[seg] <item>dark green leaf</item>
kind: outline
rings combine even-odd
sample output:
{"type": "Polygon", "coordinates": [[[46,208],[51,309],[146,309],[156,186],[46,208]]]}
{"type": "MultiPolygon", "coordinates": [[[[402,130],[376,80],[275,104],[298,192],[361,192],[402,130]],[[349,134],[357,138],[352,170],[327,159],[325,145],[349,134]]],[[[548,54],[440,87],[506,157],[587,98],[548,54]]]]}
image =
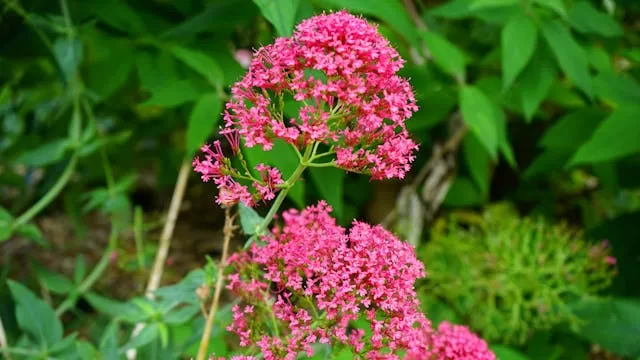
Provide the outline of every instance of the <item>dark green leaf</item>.
{"type": "Polygon", "coordinates": [[[83,53],[82,42],[76,38],[71,39],[65,38],[58,38],[53,45],[53,49],[56,59],[65,78],[69,82],[75,77],[79,66],[82,61],[83,53]]]}
{"type": "Polygon", "coordinates": [[[76,257],[74,271],[74,283],[76,284],[80,284],[85,277],[86,275],[86,261],[85,257],[81,254],[78,254],[76,257]]]}
{"type": "Polygon", "coordinates": [[[433,32],[423,32],[422,35],[433,57],[434,62],[445,72],[453,76],[459,80],[463,80],[465,77],[465,58],[463,53],[457,47],[442,36],[433,32]]]}
{"type": "Polygon", "coordinates": [[[557,170],[561,170],[569,160],[572,154],[564,151],[548,150],[543,153],[536,158],[533,162],[526,170],[523,175],[526,178],[531,178],[535,176],[557,170]]]}
{"type": "Polygon", "coordinates": [[[444,205],[454,207],[473,206],[484,203],[484,197],[480,191],[470,179],[462,177],[456,177],[453,182],[447,194],[443,203],[444,205]]]}
{"type": "Polygon", "coordinates": [[[119,38],[115,38],[104,34],[96,30],[97,31],[87,31],[90,37],[88,46],[91,50],[92,55],[91,60],[88,64],[86,74],[83,78],[88,89],[98,94],[100,99],[104,99],[110,96],[130,79],[130,75],[135,63],[135,57],[131,55],[134,50],[129,41],[119,38]]]}
{"type": "Polygon", "coordinates": [[[552,85],[547,94],[546,100],[562,107],[569,108],[580,108],[586,106],[584,98],[572,87],[562,83],[563,82],[557,81],[552,84],[552,85]]]}
{"type": "Polygon", "coordinates": [[[345,171],[335,168],[310,168],[309,171],[310,177],[318,191],[321,198],[327,201],[327,203],[333,207],[334,213],[337,218],[341,219],[343,215],[343,202],[344,181],[345,171]]]}
{"type": "Polygon", "coordinates": [[[332,5],[339,8],[344,8],[360,14],[374,16],[387,23],[396,31],[405,37],[411,43],[418,44],[419,38],[416,28],[402,3],[398,0],[321,0],[321,3],[332,5]]]}
{"type": "Polygon", "coordinates": [[[220,113],[222,109],[222,101],[216,92],[203,95],[195,104],[192,110],[187,127],[187,137],[186,141],[187,147],[187,156],[191,156],[205,141],[214,131],[220,117],[220,113]]]}
{"type": "Polygon", "coordinates": [[[91,4],[91,7],[98,18],[107,24],[121,31],[138,35],[145,33],[147,31],[145,25],[140,16],[133,8],[129,6],[125,0],[102,0],[91,4]]]}
{"type": "Polygon", "coordinates": [[[606,115],[603,111],[598,108],[585,108],[569,113],[554,123],[554,125],[547,130],[542,138],[539,142],[539,146],[555,150],[565,150],[568,152],[573,152],[585,142],[587,141],[600,122],[606,115]]]}
{"type": "MultiPolygon", "coordinates": [[[[299,160],[291,146],[283,141],[274,141],[273,148],[269,151],[263,151],[261,146],[256,146],[244,149],[246,157],[252,168],[261,163],[273,166],[280,170],[285,181],[290,177],[298,166],[299,160]]],[[[287,195],[298,207],[305,207],[304,188],[304,181],[298,181],[290,190],[287,195]]]]}
{"type": "Polygon", "coordinates": [[[539,46],[529,63],[525,68],[519,78],[522,107],[526,120],[530,122],[542,102],[546,97],[552,85],[555,78],[556,70],[553,61],[543,46],[539,46]]]}
{"type": "Polygon", "coordinates": [[[452,19],[459,19],[464,18],[471,15],[473,12],[471,9],[472,2],[468,0],[455,0],[451,1],[443,2],[442,4],[430,9],[428,12],[429,15],[452,19]]]}
{"type": "Polygon", "coordinates": [[[513,149],[509,140],[507,129],[507,121],[504,114],[502,110],[499,106],[494,104],[494,113],[497,113],[496,117],[498,132],[498,136],[499,148],[503,156],[509,165],[513,168],[517,168],[517,164],[513,150],[513,149]]]}
{"type": "Polygon", "coordinates": [[[503,77],[503,89],[509,88],[515,79],[525,67],[531,58],[536,48],[537,36],[537,28],[530,18],[519,12],[508,21],[508,23],[503,28],[501,36],[502,63],[503,77]]]}
{"type": "Polygon", "coordinates": [[[589,73],[587,56],[584,50],[575,40],[567,28],[559,21],[549,21],[542,24],[542,32],[547,42],[550,46],[560,66],[565,73],[574,83],[579,88],[584,91],[587,96],[591,97],[593,93],[591,79],[589,73]]]}
{"type": "Polygon", "coordinates": [[[498,345],[492,345],[491,349],[495,354],[497,360],[528,360],[528,357],[514,349],[504,346],[498,345]]]}
{"type": "Polygon", "coordinates": [[[638,342],[638,334],[640,334],[640,302],[636,299],[615,298],[609,299],[599,299],[593,298],[579,302],[573,306],[573,310],[576,314],[584,323],[579,329],[579,334],[591,342],[597,344],[610,351],[623,355],[635,358],[640,356],[640,342],[638,342]]]}
{"type": "Polygon", "coordinates": [[[494,160],[496,158],[498,146],[498,133],[496,115],[491,100],[480,90],[473,86],[464,86],[460,92],[460,97],[459,101],[463,119],[494,160]]]}
{"type": "Polygon", "coordinates": [[[28,289],[21,284],[8,279],[8,285],[16,304],[16,318],[21,329],[27,333],[36,343],[45,348],[50,348],[62,340],[63,332],[62,324],[53,310],[43,301],[38,298],[28,289]]]}
{"type": "Polygon", "coordinates": [[[589,140],[583,145],[579,149],[571,161],[572,165],[587,163],[594,163],[613,160],[628,155],[639,152],[640,150],[640,126],[638,126],[638,114],[640,114],[640,106],[634,105],[626,105],[619,108],[599,125],[589,140]]]}
{"type": "Polygon", "coordinates": [[[239,212],[241,224],[243,232],[247,235],[252,235],[256,234],[259,227],[264,220],[254,209],[243,204],[239,202],[239,212]]]}
{"type": "Polygon", "coordinates": [[[195,100],[200,97],[201,93],[189,80],[179,80],[175,82],[167,84],[167,87],[158,88],[152,91],[152,96],[142,104],[144,105],[158,105],[166,107],[175,107],[195,100]]]}
{"type": "Polygon", "coordinates": [[[613,18],[605,13],[599,11],[586,1],[575,1],[569,11],[569,22],[573,28],[583,33],[592,33],[607,37],[623,36],[623,29],[613,18]]]}
{"type": "Polygon", "coordinates": [[[40,265],[34,262],[33,266],[36,273],[40,282],[45,288],[54,293],[59,294],[65,294],[70,292],[74,289],[74,285],[70,280],[63,276],[55,272],[48,270],[40,265]]]}
{"type": "Polygon", "coordinates": [[[16,163],[25,165],[38,167],[47,165],[58,161],[62,159],[66,151],[70,147],[70,143],[68,139],[58,139],[39,146],[20,155],[15,161],[16,163]]]}
{"type": "Polygon", "coordinates": [[[489,175],[490,157],[486,150],[473,132],[465,137],[463,144],[463,151],[466,165],[470,172],[473,179],[483,195],[487,196],[489,188],[489,175]]]}
{"type": "Polygon", "coordinates": [[[111,135],[96,138],[92,141],[88,143],[83,145],[77,152],[79,156],[84,157],[88,156],[94,153],[101,148],[105,147],[119,144],[123,143],[131,137],[132,133],[131,131],[122,131],[122,132],[111,135]]]}
{"type": "Polygon", "coordinates": [[[300,1],[301,0],[289,0],[285,1],[275,0],[253,0],[260,9],[263,16],[273,24],[279,36],[284,37],[292,36],[296,14],[300,1]]]}
{"type": "Polygon", "coordinates": [[[12,224],[13,220],[13,216],[4,208],[0,206],[0,242],[5,241],[9,239],[13,233],[13,226],[12,224]]]}
{"type": "Polygon", "coordinates": [[[213,58],[201,51],[175,45],[170,48],[170,49],[174,56],[180,60],[185,64],[203,76],[212,84],[219,86],[224,82],[224,74],[217,62],[213,58]]]}

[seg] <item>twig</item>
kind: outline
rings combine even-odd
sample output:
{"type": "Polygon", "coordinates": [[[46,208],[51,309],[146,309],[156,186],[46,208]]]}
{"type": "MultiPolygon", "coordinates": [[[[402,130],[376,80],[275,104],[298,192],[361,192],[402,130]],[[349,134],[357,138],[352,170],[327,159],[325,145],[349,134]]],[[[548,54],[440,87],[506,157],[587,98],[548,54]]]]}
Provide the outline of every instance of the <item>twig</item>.
{"type": "MultiPolygon", "coordinates": [[[[154,298],[154,292],[159,286],[170,247],[173,233],[186,188],[190,167],[189,163],[186,159],[181,165],[171,201],[166,221],[161,234],[159,247],[157,251],[150,277],[145,292],[145,296],[150,299],[154,298]]],[[[137,323],[131,335],[131,339],[135,338],[142,330],[145,326],[144,323],[137,323]]],[[[136,349],[131,349],[126,352],[127,359],[132,360],[136,358],[136,349]]]]}
{"type": "Polygon", "coordinates": [[[230,208],[226,208],[225,211],[224,239],[222,256],[219,264],[218,265],[218,276],[216,281],[214,293],[211,305],[200,344],[196,360],[204,360],[206,356],[206,352],[209,344],[212,326],[218,307],[224,281],[224,268],[226,265],[229,244],[235,228],[233,224],[235,216],[230,216],[230,208]]]}
{"type": "Polygon", "coordinates": [[[12,360],[12,358],[8,350],[9,347],[4,327],[2,321],[1,317],[0,320],[0,348],[2,348],[2,350],[4,357],[8,360],[12,360]]]}
{"type": "Polygon", "coordinates": [[[420,30],[423,30],[428,31],[428,27],[426,25],[422,20],[419,15],[415,6],[413,2],[413,0],[404,0],[404,5],[415,24],[420,30]]]}

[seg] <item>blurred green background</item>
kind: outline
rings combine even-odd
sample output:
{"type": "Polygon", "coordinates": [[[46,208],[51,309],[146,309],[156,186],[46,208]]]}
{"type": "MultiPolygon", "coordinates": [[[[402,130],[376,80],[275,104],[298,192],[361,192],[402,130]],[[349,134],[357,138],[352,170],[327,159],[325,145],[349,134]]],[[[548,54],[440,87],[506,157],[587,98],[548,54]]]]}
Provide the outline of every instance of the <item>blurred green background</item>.
{"type": "MultiPolygon", "coordinates": [[[[199,145],[215,138],[229,87],[244,75],[252,50],[292,33],[295,23],[324,11],[345,9],[374,21],[407,62],[402,72],[412,83],[421,109],[406,123],[421,148],[411,174],[403,182],[372,182],[366,177],[325,169],[308,173],[304,182],[288,195],[287,207],[299,207],[325,198],[342,224],[358,219],[383,224],[416,246],[435,278],[481,283],[497,290],[487,297],[480,287],[468,286],[456,299],[440,295],[428,282],[422,283],[428,317],[462,322],[486,337],[501,359],[640,359],[640,83],[640,2],[624,0],[173,0],[1,0],[0,21],[0,314],[8,343],[15,344],[14,358],[122,358],[126,349],[139,348],[139,358],[177,358],[193,356],[203,325],[194,291],[213,276],[204,256],[219,257],[223,214],[213,201],[215,188],[186,171],[199,145]],[[189,176],[162,282],[178,284],[163,297],[192,306],[177,315],[174,306],[125,300],[142,296],[180,169],[189,176]],[[612,280],[611,286],[593,287],[572,284],[568,277],[538,278],[533,287],[517,273],[542,274],[547,265],[522,260],[532,255],[516,240],[531,238],[550,244],[549,256],[560,259],[547,269],[556,276],[572,266],[586,272],[589,248],[606,239],[616,263],[614,267],[585,273],[585,284],[599,276],[612,280]],[[512,309],[547,291],[557,295],[545,311],[555,315],[539,323],[512,309]],[[522,269],[479,270],[487,260],[473,255],[484,251],[522,269]],[[437,241],[466,241],[478,241],[477,249],[444,244],[447,254],[435,257],[437,241]],[[149,322],[144,338],[127,342],[133,323],[149,322]],[[504,225],[486,217],[495,207],[508,206],[504,225]],[[565,255],[574,241],[585,251],[565,255]],[[500,239],[499,256],[494,253],[493,239],[500,239]],[[485,312],[499,314],[488,320],[478,319],[485,312]],[[529,217],[543,224],[531,229],[529,217]]],[[[277,145],[272,152],[248,151],[248,161],[272,163],[283,170],[295,166],[296,156],[277,145]]],[[[225,316],[220,317],[212,347],[218,355],[230,355],[235,348],[224,333],[225,316]]]]}

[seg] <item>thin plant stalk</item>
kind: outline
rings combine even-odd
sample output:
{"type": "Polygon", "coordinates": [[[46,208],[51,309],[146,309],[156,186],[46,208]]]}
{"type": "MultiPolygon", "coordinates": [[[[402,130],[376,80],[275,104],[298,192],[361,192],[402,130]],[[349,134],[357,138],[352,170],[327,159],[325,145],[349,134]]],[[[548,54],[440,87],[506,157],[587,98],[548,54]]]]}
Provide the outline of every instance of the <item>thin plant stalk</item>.
{"type": "Polygon", "coordinates": [[[213,322],[217,311],[224,281],[224,269],[226,264],[228,253],[229,244],[235,228],[233,224],[234,220],[230,213],[230,208],[225,208],[225,223],[223,231],[224,237],[222,257],[218,266],[218,273],[214,293],[209,312],[208,312],[204,330],[197,355],[196,360],[204,360],[206,357],[206,353],[209,344],[213,322]]]}

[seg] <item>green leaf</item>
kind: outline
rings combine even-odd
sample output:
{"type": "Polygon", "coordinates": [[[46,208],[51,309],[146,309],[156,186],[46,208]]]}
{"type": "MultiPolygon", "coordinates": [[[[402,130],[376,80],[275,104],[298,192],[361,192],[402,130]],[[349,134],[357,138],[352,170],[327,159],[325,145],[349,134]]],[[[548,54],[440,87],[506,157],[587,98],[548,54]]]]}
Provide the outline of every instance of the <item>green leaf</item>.
{"type": "Polygon", "coordinates": [[[441,35],[433,32],[423,32],[422,35],[433,57],[434,62],[446,73],[450,74],[460,81],[465,78],[465,58],[463,52],[441,35]]]}
{"type": "Polygon", "coordinates": [[[344,203],[343,196],[345,171],[335,168],[328,167],[326,168],[310,168],[309,171],[310,177],[318,191],[321,198],[327,201],[327,203],[333,207],[334,213],[338,219],[341,219],[344,213],[343,211],[344,203]]]}
{"type": "Polygon", "coordinates": [[[68,139],[57,139],[39,146],[20,155],[14,162],[22,165],[39,167],[54,163],[62,159],[65,153],[70,146],[70,143],[68,139]]]}
{"type": "Polygon", "coordinates": [[[573,307],[573,311],[585,323],[579,328],[578,333],[591,342],[599,345],[608,350],[618,354],[628,356],[634,358],[640,356],[640,342],[638,342],[638,334],[640,334],[640,302],[636,299],[615,298],[609,299],[602,299],[592,298],[576,303],[573,307]]]}
{"type": "MultiPolygon", "coordinates": [[[[255,146],[251,148],[245,148],[244,150],[246,157],[252,168],[261,163],[273,166],[280,170],[285,181],[290,177],[298,166],[299,160],[296,154],[290,145],[283,141],[277,140],[270,151],[263,151],[261,146],[255,146]]],[[[287,195],[295,204],[301,208],[305,206],[304,189],[304,181],[298,181],[290,190],[287,195]]]]}
{"type": "Polygon", "coordinates": [[[62,324],[53,310],[43,301],[38,298],[28,289],[21,284],[12,280],[8,280],[8,285],[16,305],[15,315],[19,326],[26,333],[38,344],[44,348],[50,348],[62,340],[63,332],[62,324]]]}
{"type": "Polygon", "coordinates": [[[206,283],[206,274],[202,269],[198,268],[198,269],[193,270],[184,278],[180,282],[176,284],[162,287],[155,291],[155,295],[164,301],[172,303],[176,303],[199,304],[199,300],[196,295],[196,289],[206,283]]]}
{"type": "Polygon", "coordinates": [[[70,39],[68,38],[58,38],[53,45],[53,52],[60,68],[67,82],[70,82],[76,75],[79,66],[82,61],[83,53],[83,49],[81,41],[77,38],[70,39]]]}
{"type": "Polygon", "coordinates": [[[640,85],[630,76],[625,76],[622,74],[616,74],[609,72],[602,72],[594,78],[594,87],[596,95],[600,98],[618,106],[625,104],[640,104],[640,85]]]}
{"type": "Polygon", "coordinates": [[[492,345],[491,348],[495,355],[497,360],[528,360],[528,357],[514,349],[505,346],[499,345],[492,345]]]}
{"type": "Polygon", "coordinates": [[[188,121],[186,138],[187,154],[190,157],[205,141],[214,131],[219,119],[222,108],[222,101],[217,93],[204,94],[195,104],[188,121]]]}
{"type": "Polygon", "coordinates": [[[182,324],[187,322],[193,319],[194,315],[198,314],[201,310],[199,305],[193,304],[191,305],[183,306],[173,310],[163,316],[163,320],[168,324],[173,325],[182,324]]]}
{"type": "Polygon", "coordinates": [[[571,153],[567,153],[566,151],[551,150],[547,150],[536,158],[531,165],[527,168],[523,174],[524,178],[532,178],[538,175],[547,173],[551,171],[562,170],[571,157],[571,153]]]}
{"type": "Polygon", "coordinates": [[[74,289],[74,285],[70,280],[63,276],[55,272],[48,270],[37,263],[33,263],[33,267],[43,287],[54,293],[59,294],[65,294],[70,292],[74,289]]]}
{"type": "Polygon", "coordinates": [[[567,11],[563,0],[534,0],[534,2],[538,4],[555,12],[563,18],[567,18],[567,11]]]}
{"type": "Polygon", "coordinates": [[[75,344],[76,336],[77,338],[77,333],[73,333],[60,341],[48,350],[52,354],[57,354],[64,355],[65,350],[74,350],[76,349],[71,349],[75,344]]]}
{"type": "Polygon", "coordinates": [[[610,16],[603,12],[599,11],[586,1],[576,1],[569,10],[569,18],[568,20],[572,27],[583,33],[591,33],[600,35],[606,37],[614,37],[621,36],[624,34],[621,26],[610,16]]]}
{"type": "Polygon", "coordinates": [[[153,323],[154,324],[149,324],[142,329],[138,335],[128,341],[120,350],[125,351],[131,349],[136,349],[146,345],[150,343],[154,340],[159,336],[159,330],[157,324],[153,323]]]}
{"type": "Polygon", "coordinates": [[[78,150],[77,154],[82,157],[88,156],[94,153],[101,148],[105,147],[119,144],[123,143],[129,139],[133,132],[129,130],[125,130],[115,134],[106,136],[97,137],[92,141],[85,144],[78,150]]]}
{"type": "Polygon", "coordinates": [[[455,207],[474,206],[482,204],[484,201],[484,197],[480,191],[469,178],[462,177],[456,177],[453,182],[447,194],[443,203],[445,206],[455,207]]]}
{"type": "Polygon", "coordinates": [[[258,229],[260,225],[264,220],[254,209],[243,204],[239,203],[238,205],[241,224],[243,232],[247,235],[252,235],[256,234],[258,229]]]}
{"type": "Polygon", "coordinates": [[[468,0],[454,0],[442,3],[442,4],[428,10],[428,15],[452,19],[461,19],[470,16],[473,12],[471,9],[472,2],[468,0]]]}
{"type": "Polygon", "coordinates": [[[78,254],[76,257],[74,271],[74,283],[78,285],[82,282],[86,275],[86,261],[85,257],[81,254],[78,254]]]}
{"type": "Polygon", "coordinates": [[[95,309],[114,318],[117,318],[130,323],[135,323],[144,320],[148,317],[139,310],[137,306],[131,303],[126,303],[114,300],[104,297],[92,292],[91,292],[84,295],[84,297],[89,303],[95,309]]]}
{"type": "Polygon", "coordinates": [[[492,8],[508,6],[513,6],[518,4],[520,0],[473,0],[470,6],[470,10],[475,10],[479,9],[492,8]]]}
{"type": "Polygon", "coordinates": [[[507,129],[507,121],[503,112],[501,108],[493,103],[494,107],[494,113],[496,113],[496,117],[498,132],[498,136],[499,148],[503,156],[509,165],[513,168],[517,168],[517,164],[513,150],[509,140],[507,129]]]}
{"type": "Polygon", "coordinates": [[[626,105],[619,108],[600,124],[588,142],[581,146],[571,161],[571,165],[608,161],[636,153],[640,151],[640,126],[638,126],[638,115],[640,112],[640,106],[634,105],[626,105]]]}
{"type": "Polygon", "coordinates": [[[145,25],[140,16],[133,8],[129,6],[125,0],[103,0],[91,4],[91,8],[96,17],[107,24],[121,31],[132,34],[139,35],[147,32],[145,25]]]}
{"type": "Polygon", "coordinates": [[[534,54],[531,60],[519,77],[520,93],[523,111],[525,115],[525,119],[530,122],[542,102],[546,97],[554,81],[556,72],[555,66],[552,59],[546,52],[545,46],[538,46],[538,50],[534,54]]]}
{"type": "Polygon", "coordinates": [[[586,53],[580,45],[575,40],[567,28],[559,21],[551,21],[542,23],[542,32],[547,42],[550,46],[561,68],[577,87],[584,91],[587,96],[592,97],[593,93],[591,79],[589,74],[588,61],[586,53]]]}
{"type": "Polygon", "coordinates": [[[470,172],[473,179],[483,195],[486,196],[489,190],[489,173],[490,159],[489,155],[474,133],[471,133],[464,138],[463,145],[463,150],[465,163],[470,172]]]}
{"type": "Polygon", "coordinates": [[[253,0],[260,9],[264,17],[272,24],[273,24],[277,32],[279,37],[288,37],[292,35],[296,14],[300,1],[301,0],[253,0]]]}
{"type": "Polygon", "coordinates": [[[128,39],[124,38],[117,38],[107,35],[100,31],[92,29],[86,32],[88,39],[88,46],[91,50],[91,60],[87,65],[86,74],[83,78],[88,89],[99,95],[98,99],[104,99],[110,96],[130,79],[130,75],[135,63],[135,57],[131,54],[136,50],[128,39]],[[113,60],[118,58],[118,62],[113,60]]]}
{"type": "Polygon", "coordinates": [[[547,130],[542,138],[539,142],[540,146],[550,149],[559,150],[564,150],[568,152],[573,152],[586,142],[601,121],[606,115],[601,109],[593,107],[594,108],[583,108],[568,114],[564,116],[554,123],[554,125],[547,130]]]}
{"type": "MultiPolygon", "coordinates": [[[[605,49],[599,46],[593,46],[588,49],[589,62],[593,68],[600,72],[612,72],[612,60],[610,56],[605,49]]],[[[597,78],[593,80],[596,93],[598,95],[598,85],[595,83],[597,78]]]]}
{"type": "Polygon", "coordinates": [[[461,88],[459,101],[463,119],[468,126],[491,156],[494,160],[497,154],[498,144],[498,133],[496,115],[491,100],[480,90],[473,86],[465,86],[461,88]]]}
{"type": "Polygon", "coordinates": [[[153,89],[151,98],[142,103],[142,105],[158,105],[166,107],[175,107],[195,100],[199,98],[201,94],[199,90],[195,88],[190,80],[177,80],[177,81],[170,83],[165,87],[153,89]]]}
{"type": "Polygon", "coordinates": [[[204,52],[176,45],[170,48],[170,50],[175,57],[194,70],[202,75],[212,84],[219,86],[221,86],[224,80],[224,73],[216,61],[204,52]]]}
{"type": "Polygon", "coordinates": [[[536,48],[537,36],[537,28],[530,18],[519,12],[508,21],[504,27],[501,34],[502,66],[503,74],[503,89],[508,89],[516,78],[525,67],[531,58],[536,48]]]}
{"type": "Polygon", "coordinates": [[[76,347],[76,351],[80,360],[92,360],[100,357],[98,353],[96,348],[90,343],[86,341],[80,340],[75,341],[76,347]]]}
{"type": "Polygon", "coordinates": [[[49,243],[45,239],[40,230],[35,224],[29,223],[30,224],[25,224],[15,229],[15,232],[29,240],[30,240],[43,247],[49,247],[49,243]]]}
{"type": "Polygon", "coordinates": [[[7,210],[0,206],[0,242],[5,241],[9,239],[13,233],[13,217],[7,210]]]}
{"type": "Polygon", "coordinates": [[[107,327],[104,331],[100,340],[99,346],[100,354],[104,360],[119,360],[120,358],[118,351],[118,338],[120,327],[118,320],[113,320],[107,327]]]}
{"type": "Polygon", "coordinates": [[[388,24],[397,32],[403,36],[411,43],[417,45],[419,42],[419,36],[413,22],[402,3],[398,0],[321,0],[320,3],[350,10],[352,12],[376,17],[388,24]]]}

